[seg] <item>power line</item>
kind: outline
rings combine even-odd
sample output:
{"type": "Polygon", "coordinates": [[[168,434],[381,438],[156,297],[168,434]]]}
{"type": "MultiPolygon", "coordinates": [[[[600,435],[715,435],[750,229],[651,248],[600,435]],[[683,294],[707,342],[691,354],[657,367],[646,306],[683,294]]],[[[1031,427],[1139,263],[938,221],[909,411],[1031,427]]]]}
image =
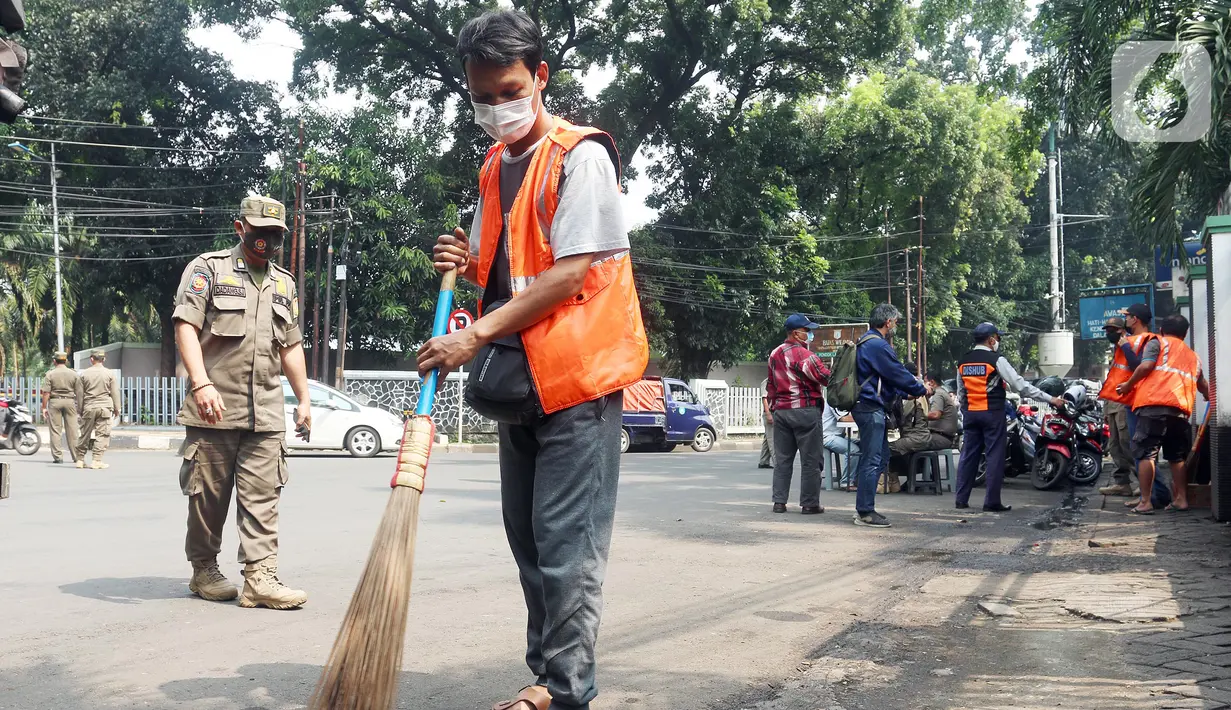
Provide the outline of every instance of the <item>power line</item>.
{"type": "Polygon", "coordinates": [[[149,130],[160,131],[187,131],[195,129],[185,127],[171,127],[154,125],[134,124],[119,124],[108,122],[60,118],[32,115],[25,118],[53,123],[89,126],[117,129],[149,130]]]}
{"type": "Polygon", "coordinates": [[[24,136],[10,136],[12,140],[94,147],[101,147],[144,150],[166,151],[184,153],[196,153],[212,155],[268,155],[264,152],[222,149],[188,148],[171,146],[156,146],[108,143],[99,143],[58,139],[52,139],[24,136]]]}

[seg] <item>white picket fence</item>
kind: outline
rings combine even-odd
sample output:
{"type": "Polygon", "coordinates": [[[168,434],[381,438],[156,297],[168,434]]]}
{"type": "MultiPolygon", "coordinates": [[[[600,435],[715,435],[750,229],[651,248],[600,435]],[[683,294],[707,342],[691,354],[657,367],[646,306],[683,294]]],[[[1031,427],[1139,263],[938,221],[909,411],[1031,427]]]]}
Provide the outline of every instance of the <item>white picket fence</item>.
{"type": "MultiPolygon", "coordinates": [[[[123,377],[118,375],[120,384],[121,408],[121,423],[128,424],[159,426],[174,426],[179,408],[187,395],[187,380],[183,378],[151,377],[123,377]]],[[[42,377],[13,377],[0,379],[0,389],[27,405],[33,413],[36,423],[42,423],[41,404],[42,377]]]]}
{"type": "Polygon", "coordinates": [[[763,432],[763,412],[762,401],[763,393],[760,388],[738,387],[730,387],[727,392],[726,425],[726,434],[750,434],[763,432]]]}

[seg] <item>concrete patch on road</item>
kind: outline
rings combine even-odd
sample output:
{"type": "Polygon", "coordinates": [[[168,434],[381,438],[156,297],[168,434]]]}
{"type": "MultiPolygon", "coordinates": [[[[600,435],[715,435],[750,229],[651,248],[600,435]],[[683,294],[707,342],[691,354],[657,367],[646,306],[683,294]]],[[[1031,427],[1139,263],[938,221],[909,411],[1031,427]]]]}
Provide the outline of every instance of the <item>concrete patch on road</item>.
{"type": "Polygon", "coordinates": [[[137,444],[136,448],[143,450],[166,450],[171,448],[172,439],[168,437],[155,435],[141,435],[137,437],[137,444]]]}

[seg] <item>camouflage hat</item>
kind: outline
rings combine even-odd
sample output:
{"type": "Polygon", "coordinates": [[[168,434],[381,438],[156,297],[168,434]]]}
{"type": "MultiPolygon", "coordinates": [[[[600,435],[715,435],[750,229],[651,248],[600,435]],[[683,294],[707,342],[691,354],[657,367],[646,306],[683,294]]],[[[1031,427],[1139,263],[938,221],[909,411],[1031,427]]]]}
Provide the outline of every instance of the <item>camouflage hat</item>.
{"type": "Polygon", "coordinates": [[[105,350],[101,349],[96,349],[90,352],[91,358],[97,360],[104,360],[106,356],[105,350]]]}
{"type": "Polygon", "coordinates": [[[285,220],[285,207],[279,202],[268,197],[260,196],[250,196],[241,201],[240,215],[248,224],[254,227],[280,227],[284,230],[288,230],[285,220]]]}

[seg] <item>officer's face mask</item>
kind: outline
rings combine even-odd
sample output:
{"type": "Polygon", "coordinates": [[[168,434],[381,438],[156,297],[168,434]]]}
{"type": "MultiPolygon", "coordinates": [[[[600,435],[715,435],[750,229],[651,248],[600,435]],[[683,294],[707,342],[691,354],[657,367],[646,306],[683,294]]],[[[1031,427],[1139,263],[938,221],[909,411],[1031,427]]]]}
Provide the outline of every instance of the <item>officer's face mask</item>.
{"type": "Polygon", "coordinates": [[[541,100],[536,107],[535,100],[539,93],[536,79],[536,85],[530,96],[496,105],[471,102],[475,112],[475,122],[493,139],[506,145],[515,143],[523,138],[530,132],[542,107],[541,100]]]}
{"type": "Polygon", "coordinates": [[[243,238],[243,244],[250,254],[268,261],[276,258],[282,252],[285,236],[281,230],[258,231],[251,229],[244,229],[243,238]]]}
{"type": "Polygon", "coordinates": [[[811,344],[814,339],[814,333],[810,330],[806,332],[805,341],[807,344],[811,344]]]}
{"type": "Polygon", "coordinates": [[[1105,334],[1107,339],[1110,343],[1114,344],[1118,343],[1122,336],[1121,332],[1117,329],[1108,329],[1105,334]]]}

